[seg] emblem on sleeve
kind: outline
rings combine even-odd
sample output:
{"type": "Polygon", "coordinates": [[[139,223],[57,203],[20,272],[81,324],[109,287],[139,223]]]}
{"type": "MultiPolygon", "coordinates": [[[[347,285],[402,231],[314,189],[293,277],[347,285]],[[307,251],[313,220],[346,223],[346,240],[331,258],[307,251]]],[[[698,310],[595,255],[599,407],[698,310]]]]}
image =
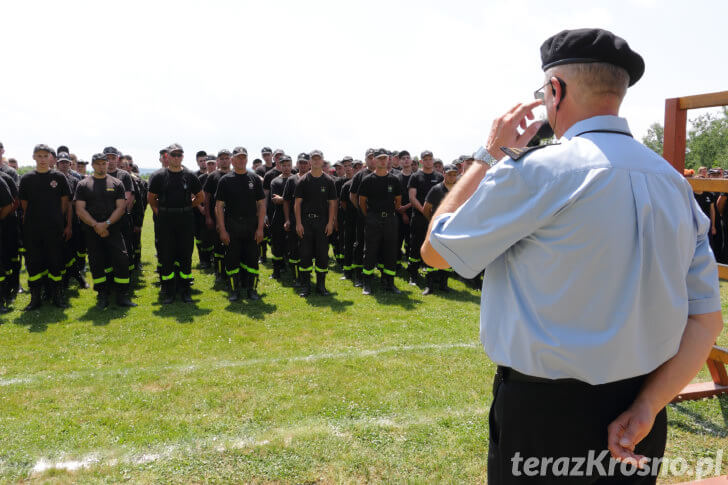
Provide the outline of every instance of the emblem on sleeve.
{"type": "Polygon", "coordinates": [[[56,188],[58,184],[59,183],[55,180],[51,180],[50,182],[50,186],[53,188],[56,188]]]}

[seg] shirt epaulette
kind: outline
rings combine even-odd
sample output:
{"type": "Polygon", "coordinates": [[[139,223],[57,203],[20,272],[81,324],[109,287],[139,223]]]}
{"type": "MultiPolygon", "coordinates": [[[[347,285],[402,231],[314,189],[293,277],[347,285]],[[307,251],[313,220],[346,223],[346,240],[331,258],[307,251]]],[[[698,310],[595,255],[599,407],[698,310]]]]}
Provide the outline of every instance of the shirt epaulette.
{"type": "Polygon", "coordinates": [[[501,150],[513,160],[517,161],[529,153],[542,148],[550,146],[559,145],[559,143],[540,145],[530,147],[522,148],[513,148],[501,147],[501,150]]]}

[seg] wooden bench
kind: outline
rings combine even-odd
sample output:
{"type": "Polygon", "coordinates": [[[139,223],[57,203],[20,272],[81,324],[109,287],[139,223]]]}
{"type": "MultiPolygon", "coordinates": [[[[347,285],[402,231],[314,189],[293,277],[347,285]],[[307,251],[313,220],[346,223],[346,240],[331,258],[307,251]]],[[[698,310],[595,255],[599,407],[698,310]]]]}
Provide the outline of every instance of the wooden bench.
{"type": "Polygon", "coordinates": [[[725,393],[728,393],[728,374],[726,371],[726,364],[728,364],[728,349],[716,346],[714,346],[707,361],[707,365],[713,381],[689,384],[674,398],[672,402],[679,402],[689,400],[696,400],[711,397],[725,393]]]}

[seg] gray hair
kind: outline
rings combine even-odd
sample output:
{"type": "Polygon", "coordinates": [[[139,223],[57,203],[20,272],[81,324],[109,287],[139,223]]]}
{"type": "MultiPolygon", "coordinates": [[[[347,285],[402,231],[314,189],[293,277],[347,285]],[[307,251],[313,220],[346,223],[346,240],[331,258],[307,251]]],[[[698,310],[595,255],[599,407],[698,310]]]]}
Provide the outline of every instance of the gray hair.
{"type": "Polygon", "coordinates": [[[626,70],[613,64],[600,62],[586,63],[567,64],[553,67],[548,69],[545,73],[547,80],[558,76],[557,72],[568,78],[571,82],[575,82],[584,90],[590,94],[596,96],[612,95],[623,98],[626,93],[629,82],[629,76],[626,70]]]}

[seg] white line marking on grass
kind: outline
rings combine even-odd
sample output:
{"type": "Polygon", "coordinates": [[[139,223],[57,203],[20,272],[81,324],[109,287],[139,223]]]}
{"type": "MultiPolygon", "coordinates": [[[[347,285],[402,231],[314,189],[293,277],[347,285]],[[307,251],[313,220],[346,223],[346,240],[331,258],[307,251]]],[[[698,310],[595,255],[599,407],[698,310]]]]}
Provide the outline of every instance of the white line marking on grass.
{"type": "Polygon", "coordinates": [[[270,445],[272,440],[279,439],[287,446],[291,444],[294,437],[298,435],[308,435],[312,432],[326,433],[337,438],[349,441],[355,440],[350,430],[359,426],[374,426],[386,429],[391,428],[403,429],[412,426],[432,424],[443,418],[462,417],[469,415],[485,416],[490,409],[479,407],[467,407],[459,409],[444,409],[440,413],[386,417],[368,417],[357,419],[325,420],[313,419],[292,427],[273,427],[258,433],[259,438],[265,437],[269,439],[256,439],[251,436],[215,436],[156,447],[156,451],[136,452],[124,454],[111,450],[103,452],[99,451],[88,454],[77,460],[54,461],[47,458],[40,458],[30,471],[34,474],[41,474],[50,470],[76,471],[94,466],[143,465],[175,458],[186,458],[190,461],[202,453],[213,451],[222,453],[235,450],[263,447],[270,445]]]}
{"type": "Polygon", "coordinates": [[[146,367],[117,368],[113,369],[92,369],[59,374],[48,373],[14,377],[10,378],[0,378],[0,386],[9,386],[21,384],[30,384],[52,380],[71,380],[110,376],[126,377],[146,372],[155,373],[162,371],[193,372],[204,369],[218,369],[295,362],[312,362],[324,360],[365,358],[378,356],[382,354],[401,352],[411,352],[433,350],[442,350],[480,347],[479,343],[462,343],[410,345],[384,347],[377,349],[343,352],[323,353],[300,356],[246,359],[237,361],[209,361],[193,364],[146,367]]]}

